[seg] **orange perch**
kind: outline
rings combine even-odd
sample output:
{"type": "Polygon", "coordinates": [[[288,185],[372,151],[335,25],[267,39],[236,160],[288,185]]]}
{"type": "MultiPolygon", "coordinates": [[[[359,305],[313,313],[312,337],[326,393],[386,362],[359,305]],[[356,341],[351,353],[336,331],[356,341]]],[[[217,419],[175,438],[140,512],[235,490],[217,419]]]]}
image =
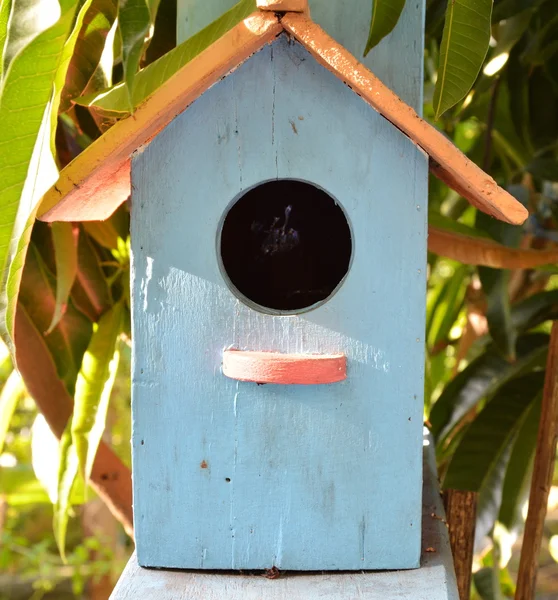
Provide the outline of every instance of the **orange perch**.
{"type": "Polygon", "coordinates": [[[338,382],[346,379],[346,358],[344,354],[327,355],[286,354],[273,352],[265,352],[230,350],[225,350],[223,357],[223,372],[226,376],[236,380],[260,383],[283,384],[325,384],[338,382]]]}

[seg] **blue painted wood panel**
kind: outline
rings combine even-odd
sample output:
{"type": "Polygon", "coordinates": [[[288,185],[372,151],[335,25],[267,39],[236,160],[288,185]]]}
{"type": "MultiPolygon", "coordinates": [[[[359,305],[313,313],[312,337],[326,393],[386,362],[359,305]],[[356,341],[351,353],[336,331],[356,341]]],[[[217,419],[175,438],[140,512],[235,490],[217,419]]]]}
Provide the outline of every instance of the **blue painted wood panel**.
{"type": "Polygon", "coordinates": [[[186,572],[144,569],[138,568],[136,556],[132,556],[112,595],[110,600],[232,600],[351,600],[355,599],[378,600],[459,600],[451,550],[438,483],[434,450],[431,438],[427,436],[424,457],[423,510],[423,542],[420,568],[416,570],[377,572],[329,573],[284,574],[278,579],[271,580],[264,577],[244,576],[236,574],[193,571],[186,572]],[[435,548],[436,552],[426,551],[430,548],[435,548]]]}
{"type": "Polygon", "coordinates": [[[301,48],[283,36],[207,92],[133,159],[133,431],[134,505],[138,558],[140,565],[208,569],[251,569],[276,567],[292,570],[413,568],[419,564],[420,536],[426,237],[427,160],[423,153],[301,48]],[[232,294],[220,274],[216,250],[217,227],[230,202],[243,191],[273,178],[298,178],[322,187],[342,204],[351,223],[354,239],[353,263],[341,290],[323,306],[299,316],[271,316],[251,310],[232,294]],[[220,373],[222,351],[229,347],[287,352],[345,353],[348,358],[348,379],[343,383],[321,386],[261,386],[229,380],[220,373]]]}
{"type": "MultiPolygon", "coordinates": [[[[425,4],[425,0],[407,0],[397,27],[386,38],[365,57],[363,55],[368,35],[372,9],[372,0],[310,0],[311,17],[333,37],[342,44],[357,58],[418,112],[422,115],[423,61],[425,4]]],[[[234,5],[239,0],[178,0],[177,38],[179,43],[187,39],[209,24],[234,5]]]]}

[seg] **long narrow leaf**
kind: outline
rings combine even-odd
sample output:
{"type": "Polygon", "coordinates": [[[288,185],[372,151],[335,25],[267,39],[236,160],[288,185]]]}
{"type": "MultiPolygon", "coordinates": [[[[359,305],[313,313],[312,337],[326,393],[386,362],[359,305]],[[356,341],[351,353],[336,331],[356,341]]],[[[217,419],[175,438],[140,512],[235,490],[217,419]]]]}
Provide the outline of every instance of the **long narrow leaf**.
{"type": "MultiPolygon", "coordinates": [[[[136,107],[181,68],[254,11],[256,7],[255,0],[242,0],[215,21],[165,55],[142,70],[135,77],[132,100],[133,107],[136,107]]],[[[122,83],[100,93],[83,97],[76,100],[77,104],[95,108],[108,113],[125,114],[130,111],[129,101],[126,86],[122,83]]]]}
{"type": "Polygon", "coordinates": [[[521,522],[521,511],[523,503],[528,498],[531,468],[535,452],[541,409],[542,394],[539,394],[526,415],[520,429],[511,454],[503,487],[502,500],[498,520],[510,531],[521,522]]]}
{"type": "Polygon", "coordinates": [[[83,358],[81,369],[77,378],[74,402],[74,410],[71,427],[72,441],[75,446],[79,464],[84,480],[88,480],[100,440],[104,430],[108,404],[118,365],[119,355],[117,348],[117,339],[122,330],[123,322],[123,304],[119,302],[102,316],[94,332],[87,350],[83,358]]]}
{"type": "Polygon", "coordinates": [[[129,107],[133,112],[133,104],[132,104],[134,81],[139,65],[143,51],[145,40],[151,24],[151,17],[150,12],[145,0],[121,0],[119,10],[118,25],[120,30],[122,41],[122,56],[124,72],[124,82],[127,93],[129,107]]]}
{"type": "Polygon", "coordinates": [[[484,399],[489,398],[510,380],[536,368],[544,366],[546,358],[549,338],[546,334],[528,334],[519,338],[517,348],[517,360],[513,363],[506,362],[492,345],[486,351],[473,361],[448,384],[431,411],[429,419],[432,426],[432,431],[438,442],[442,441],[459,421],[466,414],[484,399]]]}
{"type": "Polygon", "coordinates": [[[71,429],[67,427],[60,441],[59,467],[58,476],[58,487],[57,500],[54,509],[54,534],[61,556],[65,561],[65,548],[67,529],[71,507],[71,502],[72,496],[77,485],[79,485],[79,463],[75,447],[72,443],[71,429]]]}
{"type": "Polygon", "coordinates": [[[2,79],[5,48],[5,46],[8,30],[9,18],[12,4],[12,0],[2,0],[0,3],[0,83],[2,79]]]}
{"type": "Polygon", "coordinates": [[[61,93],[61,101],[60,112],[65,111],[71,107],[71,101],[83,93],[94,74],[100,62],[105,46],[105,42],[117,15],[117,0],[93,0],[90,7],[84,17],[83,24],[75,42],[74,50],[68,66],[63,89],[61,93]]]}
{"type": "Polygon", "coordinates": [[[25,393],[25,387],[19,373],[14,369],[7,379],[0,393],[0,456],[2,453],[7,433],[18,402],[25,393]]]}
{"type": "Polygon", "coordinates": [[[514,380],[503,386],[468,428],[451,461],[443,483],[444,488],[480,491],[492,467],[515,434],[531,404],[542,388],[544,377],[544,372],[535,372],[514,380]]]}
{"type": "Polygon", "coordinates": [[[436,119],[466,96],[476,79],[489,47],[492,4],[492,0],[449,0],[440,50],[440,60],[433,102],[436,119]]]}
{"type": "Polygon", "coordinates": [[[405,4],[405,0],[373,0],[373,4],[371,21],[369,34],[364,54],[366,56],[371,49],[375,46],[394,29],[399,19],[405,4]]]}
{"type": "MultiPolygon", "coordinates": [[[[58,105],[60,92],[73,46],[67,43],[73,32],[79,31],[83,17],[91,1],[78,3],[73,0],[61,0],[59,18],[54,24],[41,32],[15,54],[4,71],[0,93],[0,210],[0,281],[2,288],[0,330],[6,340],[12,333],[17,295],[37,202],[56,176],[54,160],[50,150],[54,136],[55,113],[58,105]]],[[[16,6],[13,1],[12,14],[16,6]]],[[[4,56],[4,65],[8,62],[4,56]]]]}
{"type": "Polygon", "coordinates": [[[50,333],[58,324],[65,313],[69,296],[76,277],[78,261],[77,258],[77,240],[79,233],[79,229],[72,224],[59,222],[60,223],[53,223],[51,228],[55,254],[56,266],[56,301],[54,313],[49,327],[46,333],[50,333]]]}

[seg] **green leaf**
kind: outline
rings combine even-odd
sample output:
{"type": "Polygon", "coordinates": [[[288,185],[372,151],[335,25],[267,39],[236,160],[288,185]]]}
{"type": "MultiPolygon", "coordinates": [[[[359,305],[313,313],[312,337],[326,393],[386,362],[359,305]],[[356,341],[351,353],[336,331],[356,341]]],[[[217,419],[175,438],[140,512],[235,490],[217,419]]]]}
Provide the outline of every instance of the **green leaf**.
{"type": "Polygon", "coordinates": [[[512,319],[513,325],[519,332],[526,331],[550,319],[558,319],[558,290],[553,290],[535,294],[516,304],[512,307],[512,319]]]}
{"type": "Polygon", "coordinates": [[[489,47],[492,0],[449,0],[440,50],[440,60],[433,102],[435,114],[435,120],[439,118],[443,113],[465,97],[475,82],[489,47]]]}
{"type": "Polygon", "coordinates": [[[511,273],[506,270],[493,269],[488,267],[478,267],[478,272],[487,301],[486,316],[491,337],[503,355],[511,360],[515,360],[515,348],[517,332],[513,326],[508,290],[511,273]]]}
{"type": "Polygon", "coordinates": [[[1,0],[0,3],[0,82],[1,82],[3,73],[4,53],[5,43],[7,36],[8,32],[9,18],[12,4],[12,0],[1,0]]]}
{"type": "Polygon", "coordinates": [[[84,17],[82,26],[79,32],[67,71],[61,97],[60,111],[64,112],[71,107],[73,99],[81,95],[88,85],[98,66],[105,47],[105,42],[117,15],[117,0],[92,0],[91,5],[84,17]]]}
{"type": "Polygon", "coordinates": [[[432,426],[432,432],[438,442],[443,443],[444,439],[466,414],[483,400],[491,398],[501,387],[509,381],[534,369],[544,367],[548,350],[549,337],[545,334],[525,334],[518,339],[517,348],[517,360],[511,364],[505,360],[492,344],[484,352],[460,372],[455,377],[444,389],[438,400],[432,409],[429,419],[432,426]]]}
{"type": "Polygon", "coordinates": [[[71,395],[73,395],[76,380],[84,353],[91,337],[92,325],[89,319],[75,309],[72,302],[68,302],[67,309],[62,319],[49,335],[44,335],[51,321],[56,302],[54,289],[55,285],[54,277],[49,271],[35,243],[31,243],[22,279],[19,299],[37,330],[43,334],[44,340],[56,365],[58,374],[71,395]]]}
{"type": "Polygon", "coordinates": [[[57,499],[54,509],[54,517],[53,521],[54,533],[61,557],[65,562],[65,548],[67,529],[71,508],[71,500],[75,490],[76,486],[80,485],[79,472],[79,463],[75,446],[72,442],[72,437],[69,425],[65,430],[60,442],[60,450],[58,480],[58,490],[57,499]]]}
{"type": "Polygon", "coordinates": [[[496,23],[514,16],[519,13],[527,10],[534,11],[546,0],[503,0],[495,2],[492,17],[492,21],[496,23]]]}
{"type": "Polygon", "coordinates": [[[97,321],[102,314],[108,310],[113,303],[110,289],[101,264],[101,259],[97,250],[87,234],[82,230],[79,235],[78,250],[78,268],[76,282],[72,291],[72,299],[80,310],[89,316],[93,321],[97,321]]]}
{"type": "Polygon", "coordinates": [[[470,425],[457,448],[447,470],[443,484],[444,488],[476,491],[480,491],[494,465],[515,435],[524,416],[544,384],[544,372],[536,372],[517,378],[503,386],[470,425]]]}
{"type": "Polygon", "coordinates": [[[0,272],[3,295],[1,305],[3,335],[11,333],[20,277],[37,203],[42,195],[55,180],[57,172],[50,150],[53,138],[59,95],[73,47],[68,41],[73,31],[78,31],[85,12],[91,0],[79,3],[74,0],[61,0],[58,20],[52,25],[55,14],[49,1],[47,11],[44,2],[30,3],[13,0],[4,61],[4,71],[0,93],[0,213],[0,272]],[[20,35],[16,36],[15,27],[18,22],[24,23],[27,21],[49,26],[43,30],[28,34],[28,25],[21,28],[20,35]],[[33,11],[43,10],[43,14],[28,15],[24,10],[30,6],[33,11]],[[6,285],[13,259],[15,271],[6,285]]]}
{"type": "Polygon", "coordinates": [[[19,464],[12,468],[4,468],[0,469],[0,488],[9,506],[12,507],[28,505],[45,504],[50,503],[49,497],[35,476],[30,466],[19,464]]]}
{"type": "Polygon", "coordinates": [[[11,421],[17,405],[19,401],[25,394],[25,386],[18,372],[14,369],[8,377],[0,393],[0,455],[2,454],[7,432],[8,432],[11,421]]]}
{"type": "Polygon", "coordinates": [[[465,265],[460,265],[455,271],[452,277],[445,282],[435,303],[429,310],[429,317],[427,321],[427,333],[426,337],[428,345],[431,349],[435,347],[437,343],[447,340],[450,332],[458,317],[463,305],[468,280],[467,275],[469,268],[465,265]]]}
{"type": "Polygon", "coordinates": [[[128,104],[130,111],[133,112],[133,98],[134,80],[136,76],[142,55],[145,42],[151,23],[151,17],[150,12],[145,0],[121,0],[119,8],[118,23],[122,41],[122,55],[124,74],[124,84],[127,92],[128,104]]]}
{"type": "Polygon", "coordinates": [[[83,358],[81,369],[77,379],[74,400],[74,410],[71,427],[72,441],[75,446],[81,472],[85,481],[89,479],[94,460],[104,429],[109,400],[115,377],[119,359],[119,353],[117,349],[117,341],[123,326],[123,304],[118,303],[102,316],[95,329],[88,348],[83,358]]]}
{"type": "Polygon", "coordinates": [[[368,39],[364,53],[364,56],[386,36],[394,29],[399,19],[405,4],[405,0],[373,0],[372,14],[368,39]]]}
{"type": "Polygon", "coordinates": [[[56,264],[56,300],[54,313],[49,327],[46,333],[49,334],[58,324],[66,311],[68,299],[76,277],[77,271],[77,240],[79,233],[79,229],[70,223],[58,222],[52,224],[51,228],[55,254],[56,264]]]}
{"type": "Polygon", "coordinates": [[[531,469],[535,451],[541,412],[542,391],[532,404],[522,423],[512,450],[503,486],[502,497],[498,520],[510,531],[522,522],[521,508],[528,496],[531,476],[531,469]]]}
{"type": "MultiPolygon", "coordinates": [[[[215,21],[199,32],[138,73],[135,78],[132,99],[134,109],[181,68],[222,36],[233,27],[251,14],[255,9],[255,0],[242,0],[215,21]]],[[[131,111],[126,86],[122,83],[102,92],[77,99],[76,103],[81,105],[95,108],[105,112],[121,116],[131,111]]]]}

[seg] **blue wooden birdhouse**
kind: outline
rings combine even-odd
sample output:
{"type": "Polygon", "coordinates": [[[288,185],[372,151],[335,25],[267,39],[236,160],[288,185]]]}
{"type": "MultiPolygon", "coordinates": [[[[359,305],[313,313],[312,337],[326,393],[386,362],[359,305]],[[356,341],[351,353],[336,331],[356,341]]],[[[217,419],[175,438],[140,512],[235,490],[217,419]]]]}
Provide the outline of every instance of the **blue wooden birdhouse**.
{"type": "Polygon", "coordinates": [[[43,220],[106,218],[131,193],[133,272],[133,464],[135,535],[140,566],[205,570],[285,569],[298,571],[411,569],[419,566],[421,551],[424,331],[427,235],[427,183],[428,169],[485,212],[512,223],[524,220],[525,210],[311,19],[305,1],[261,2],[261,10],[239,24],[183,68],[140,106],[134,116],[118,123],[66,169],[43,203],[43,220]]]}

